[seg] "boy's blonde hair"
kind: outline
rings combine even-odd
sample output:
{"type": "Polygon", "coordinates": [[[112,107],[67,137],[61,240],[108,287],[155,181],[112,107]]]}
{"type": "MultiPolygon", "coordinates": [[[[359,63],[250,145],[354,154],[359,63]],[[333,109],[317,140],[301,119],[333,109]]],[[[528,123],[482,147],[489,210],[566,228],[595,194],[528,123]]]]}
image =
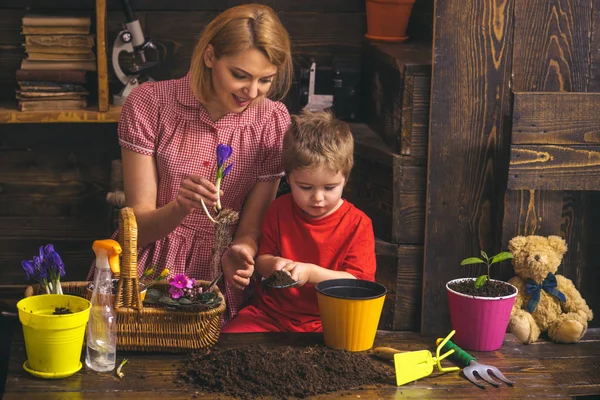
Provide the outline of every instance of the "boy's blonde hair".
{"type": "Polygon", "coordinates": [[[300,115],[292,117],[292,124],[284,136],[283,147],[283,161],[285,173],[288,175],[296,169],[320,167],[324,165],[332,171],[339,172],[348,180],[353,164],[354,140],[348,124],[336,118],[329,112],[312,112],[304,110],[300,115]]]}
{"type": "Polygon", "coordinates": [[[270,7],[257,4],[245,4],[227,9],[210,22],[204,29],[194,49],[191,61],[190,72],[191,89],[198,101],[210,101],[213,95],[213,89],[210,69],[204,63],[204,53],[209,44],[213,46],[216,58],[254,48],[263,53],[270,63],[278,68],[267,96],[273,100],[280,100],[286,95],[290,88],[293,71],[289,36],[276,14],[270,7]]]}

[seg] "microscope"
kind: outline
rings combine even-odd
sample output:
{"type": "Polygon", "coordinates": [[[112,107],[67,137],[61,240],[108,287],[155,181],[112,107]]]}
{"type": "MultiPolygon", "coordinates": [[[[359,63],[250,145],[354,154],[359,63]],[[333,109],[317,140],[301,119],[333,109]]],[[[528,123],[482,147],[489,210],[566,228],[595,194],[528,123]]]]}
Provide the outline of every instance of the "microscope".
{"type": "MultiPolygon", "coordinates": [[[[118,79],[125,85],[121,91],[117,94],[113,95],[113,104],[118,105],[123,105],[131,90],[139,85],[142,72],[158,64],[159,61],[148,61],[148,51],[155,52],[154,57],[158,60],[158,52],[156,47],[150,40],[145,38],[140,24],[136,18],[128,0],[120,0],[126,17],[125,29],[119,32],[113,46],[112,57],[112,62],[113,68],[118,79]],[[132,64],[126,71],[122,71],[119,61],[119,56],[121,52],[126,52],[134,56],[132,64]]],[[[152,81],[148,76],[145,80],[152,81]]]]}

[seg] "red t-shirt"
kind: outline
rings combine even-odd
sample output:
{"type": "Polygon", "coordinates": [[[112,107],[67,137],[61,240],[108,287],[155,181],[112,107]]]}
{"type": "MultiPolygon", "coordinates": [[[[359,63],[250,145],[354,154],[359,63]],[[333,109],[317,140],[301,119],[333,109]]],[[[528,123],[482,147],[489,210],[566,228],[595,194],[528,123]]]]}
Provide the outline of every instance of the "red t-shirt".
{"type": "MultiPolygon", "coordinates": [[[[271,205],[262,222],[262,234],[260,244],[259,255],[267,254],[287,258],[297,262],[312,263],[331,270],[348,272],[358,279],[374,281],[376,268],[374,233],[371,219],[346,200],[333,214],[319,219],[313,219],[306,216],[293,200],[291,193],[276,199],[271,205]]],[[[257,288],[253,303],[257,307],[285,327],[305,325],[309,331],[313,330],[311,326],[320,330],[321,323],[316,290],[312,285],[307,284],[301,287],[278,290],[257,288]]]]}

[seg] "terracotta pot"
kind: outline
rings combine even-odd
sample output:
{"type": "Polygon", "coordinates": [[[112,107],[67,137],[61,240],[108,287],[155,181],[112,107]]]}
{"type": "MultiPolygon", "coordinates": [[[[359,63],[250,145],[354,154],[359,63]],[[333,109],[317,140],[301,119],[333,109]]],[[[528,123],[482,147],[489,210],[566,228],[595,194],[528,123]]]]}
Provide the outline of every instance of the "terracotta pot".
{"type": "Polygon", "coordinates": [[[415,0],[366,0],[367,30],[366,37],[371,40],[389,42],[401,42],[407,40],[406,31],[415,0]]]}

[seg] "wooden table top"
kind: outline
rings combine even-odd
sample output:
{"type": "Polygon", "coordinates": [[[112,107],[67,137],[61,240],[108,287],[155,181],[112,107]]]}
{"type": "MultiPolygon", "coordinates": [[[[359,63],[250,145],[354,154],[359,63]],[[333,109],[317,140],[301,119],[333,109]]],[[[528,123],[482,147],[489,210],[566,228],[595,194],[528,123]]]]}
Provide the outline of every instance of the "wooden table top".
{"type": "MultiPolygon", "coordinates": [[[[481,363],[496,366],[510,379],[517,383],[512,387],[503,384],[499,387],[478,388],[457,372],[442,374],[435,369],[432,375],[399,387],[391,380],[388,386],[346,390],[317,397],[321,399],[345,398],[360,399],[370,398],[385,399],[410,398],[433,399],[457,397],[465,399],[474,399],[489,396],[494,399],[519,398],[568,399],[576,395],[600,394],[600,330],[591,330],[581,343],[574,345],[557,345],[546,342],[523,347],[512,335],[507,335],[502,349],[493,352],[471,353],[481,363]]],[[[177,382],[177,371],[186,356],[160,353],[118,353],[116,359],[129,358],[128,364],[124,367],[125,377],[120,379],[113,373],[96,373],[84,368],[73,376],[58,380],[46,380],[33,377],[23,370],[22,365],[26,358],[26,354],[19,327],[12,346],[4,399],[13,400],[106,398],[133,399],[151,399],[228,398],[217,393],[203,393],[195,389],[177,382]]],[[[273,348],[284,346],[305,346],[323,344],[322,334],[253,333],[249,334],[221,334],[217,347],[238,348],[251,344],[260,344],[273,348]]],[[[416,333],[379,331],[374,346],[386,346],[408,351],[428,349],[435,354],[435,338],[423,336],[416,333]]],[[[442,362],[446,367],[454,364],[446,360],[442,362]]]]}

